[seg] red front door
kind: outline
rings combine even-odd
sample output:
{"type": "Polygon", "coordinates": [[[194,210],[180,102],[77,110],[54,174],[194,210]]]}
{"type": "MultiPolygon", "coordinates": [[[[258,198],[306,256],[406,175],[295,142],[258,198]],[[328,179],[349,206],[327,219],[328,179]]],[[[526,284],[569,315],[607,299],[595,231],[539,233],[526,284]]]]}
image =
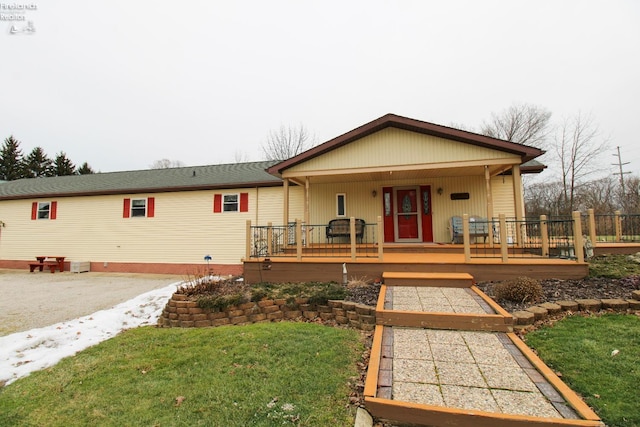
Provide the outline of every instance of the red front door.
{"type": "Polygon", "coordinates": [[[384,242],[433,242],[430,186],[411,187],[397,188],[387,187],[383,188],[384,218],[384,242]]]}
{"type": "Polygon", "coordinates": [[[396,210],[395,214],[396,236],[396,241],[418,241],[420,234],[420,223],[419,219],[420,212],[418,208],[418,192],[415,187],[410,189],[397,189],[395,193],[396,194],[395,201],[396,210]]]}

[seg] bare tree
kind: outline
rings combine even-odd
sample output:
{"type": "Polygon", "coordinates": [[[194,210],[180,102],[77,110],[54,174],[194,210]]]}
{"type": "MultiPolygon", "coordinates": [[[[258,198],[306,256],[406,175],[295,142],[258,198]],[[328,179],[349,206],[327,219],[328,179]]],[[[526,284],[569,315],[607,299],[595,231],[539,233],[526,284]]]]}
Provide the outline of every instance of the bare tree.
{"type": "Polygon", "coordinates": [[[558,181],[536,183],[529,186],[525,195],[525,209],[528,216],[537,217],[544,214],[550,216],[563,214],[562,201],[562,184],[558,181]]]}
{"type": "Polygon", "coordinates": [[[264,154],[266,160],[285,160],[295,156],[303,152],[316,145],[316,138],[310,134],[306,127],[301,124],[295,127],[281,125],[278,130],[271,130],[268,135],[265,143],[262,147],[264,154]]]}
{"type": "Polygon", "coordinates": [[[619,200],[620,200],[619,206],[625,213],[636,213],[640,212],[640,176],[632,175],[623,181],[625,186],[624,193],[621,188],[618,191],[619,200]]]}
{"type": "Polygon", "coordinates": [[[576,190],[575,204],[574,208],[583,212],[591,208],[597,213],[602,214],[611,214],[617,209],[618,199],[617,195],[618,185],[615,179],[611,175],[603,178],[589,181],[579,186],[576,190]]]}
{"type": "Polygon", "coordinates": [[[245,163],[249,162],[249,156],[247,152],[239,150],[236,150],[234,154],[234,162],[237,163],[245,163]]]}
{"type": "Polygon", "coordinates": [[[154,161],[150,166],[150,169],[165,169],[177,167],[182,167],[186,165],[181,161],[177,160],[172,160],[164,158],[164,159],[154,161]]]}
{"type": "Polygon", "coordinates": [[[497,114],[492,112],[491,120],[482,124],[480,133],[491,137],[513,142],[532,146],[543,149],[546,145],[549,134],[549,121],[552,113],[545,108],[529,104],[515,104],[497,114]]]}
{"type": "Polygon", "coordinates": [[[564,120],[563,124],[559,126],[555,138],[554,147],[560,167],[564,204],[571,212],[575,206],[576,187],[586,178],[598,171],[596,167],[599,156],[608,150],[608,141],[602,138],[592,116],[585,116],[580,113],[572,117],[564,120]]]}

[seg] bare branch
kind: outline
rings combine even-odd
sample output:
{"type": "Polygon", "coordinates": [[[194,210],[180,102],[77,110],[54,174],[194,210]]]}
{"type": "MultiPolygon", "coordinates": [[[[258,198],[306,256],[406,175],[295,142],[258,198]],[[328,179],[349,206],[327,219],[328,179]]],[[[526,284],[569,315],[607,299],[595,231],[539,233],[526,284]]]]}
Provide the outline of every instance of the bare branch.
{"type": "Polygon", "coordinates": [[[549,121],[551,116],[551,112],[542,107],[529,104],[515,104],[498,114],[493,113],[490,122],[484,122],[481,127],[481,133],[488,136],[504,140],[537,147],[543,149],[546,145],[549,132],[549,121]]]}
{"type": "Polygon", "coordinates": [[[301,124],[297,127],[286,127],[282,124],[279,129],[270,131],[265,142],[262,147],[264,155],[267,160],[285,160],[301,153],[316,145],[315,137],[310,135],[309,131],[301,124]]]}

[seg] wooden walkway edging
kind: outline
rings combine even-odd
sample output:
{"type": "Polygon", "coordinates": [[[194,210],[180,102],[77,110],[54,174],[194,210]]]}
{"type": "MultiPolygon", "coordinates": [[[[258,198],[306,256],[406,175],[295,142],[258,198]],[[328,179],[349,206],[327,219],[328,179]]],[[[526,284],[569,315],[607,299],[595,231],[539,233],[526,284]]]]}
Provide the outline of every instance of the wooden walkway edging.
{"type": "Polygon", "coordinates": [[[378,381],[383,343],[382,339],[384,326],[377,325],[374,333],[369,365],[364,388],[364,399],[367,410],[376,418],[417,425],[472,427],[562,427],[568,426],[583,427],[604,427],[599,417],[584,403],[580,397],[557,377],[550,368],[545,365],[514,333],[506,333],[512,342],[576,412],[582,419],[545,418],[453,408],[399,401],[377,397],[378,381]]]}
{"type": "MultiPolygon", "coordinates": [[[[403,424],[436,426],[479,427],[559,427],[567,426],[584,427],[603,427],[604,425],[596,413],[548,367],[544,363],[517,335],[512,332],[514,319],[511,315],[475,286],[471,285],[469,289],[475,293],[475,298],[481,297],[485,307],[485,311],[492,310],[494,314],[441,313],[435,312],[406,311],[386,309],[387,297],[387,281],[381,289],[376,309],[376,326],[374,332],[369,364],[364,387],[364,401],[366,409],[376,418],[403,424]],[[385,329],[393,326],[433,329],[445,329],[504,333],[506,342],[510,342],[519,354],[530,363],[547,385],[554,389],[559,399],[564,399],[565,404],[573,410],[578,418],[551,418],[540,416],[510,414],[472,409],[463,409],[395,400],[391,399],[388,391],[391,384],[390,376],[394,368],[383,357],[394,354],[393,341],[386,338],[385,329]]],[[[441,278],[423,276],[413,278],[407,273],[392,273],[383,277],[398,279],[390,287],[442,286],[441,278]],[[427,284],[416,285],[416,280],[423,280],[427,284]]],[[[454,287],[466,287],[458,284],[454,287]]]]}

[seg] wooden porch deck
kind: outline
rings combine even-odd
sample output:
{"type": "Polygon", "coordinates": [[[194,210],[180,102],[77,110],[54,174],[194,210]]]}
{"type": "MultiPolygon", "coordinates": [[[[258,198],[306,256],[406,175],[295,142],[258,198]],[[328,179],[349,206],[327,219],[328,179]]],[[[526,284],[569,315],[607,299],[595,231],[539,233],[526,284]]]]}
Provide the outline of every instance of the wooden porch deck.
{"type": "Polygon", "coordinates": [[[358,278],[375,279],[382,278],[384,272],[416,272],[467,273],[472,275],[476,281],[497,281],[526,276],[539,279],[555,278],[560,279],[576,279],[584,277],[588,274],[588,264],[565,259],[553,259],[538,257],[510,258],[508,262],[503,262],[499,257],[491,258],[473,258],[470,262],[465,262],[462,245],[432,245],[385,245],[382,259],[369,255],[352,259],[347,252],[330,257],[303,256],[300,261],[294,255],[244,260],[244,279],[249,283],[270,282],[333,281],[341,283],[345,279],[342,266],[346,267],[346,279],[358,278]]]}

